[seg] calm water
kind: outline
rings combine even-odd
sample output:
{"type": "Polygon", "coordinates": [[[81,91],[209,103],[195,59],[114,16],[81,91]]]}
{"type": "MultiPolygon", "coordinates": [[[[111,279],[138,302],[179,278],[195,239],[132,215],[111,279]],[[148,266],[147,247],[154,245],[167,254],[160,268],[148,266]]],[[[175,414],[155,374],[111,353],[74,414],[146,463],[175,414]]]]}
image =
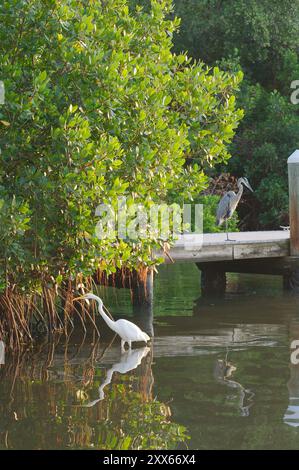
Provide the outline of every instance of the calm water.
{"type": "MultiPolygon", "coordinates": [[[[195,267],[176,265],[162,268],[155,284],[154,330],[155,336],[152,349],[141,348],[121,356],[118,339],[108,346],[113,337],[104,328],[101,342],[97,344],[90,338],[71,337],[67,345],[58,337],[53,344],[39,344],[37,348],[16,357],[6,356],[5,365],[0,366],[0,449],[88,449],[154,449],[299,449],[299,366],[290,365],[290,344],[293,339],[299,339],[299,297],[283,294],[280,278],[257,276],[234,275],[229,278],[228,293],[223,301],[205,301],[200,298],[199,273],[195,267]]],[[[132,317],[128,291],[101,288],[100,292],[115,317],[120,316],[132,317]]]]}

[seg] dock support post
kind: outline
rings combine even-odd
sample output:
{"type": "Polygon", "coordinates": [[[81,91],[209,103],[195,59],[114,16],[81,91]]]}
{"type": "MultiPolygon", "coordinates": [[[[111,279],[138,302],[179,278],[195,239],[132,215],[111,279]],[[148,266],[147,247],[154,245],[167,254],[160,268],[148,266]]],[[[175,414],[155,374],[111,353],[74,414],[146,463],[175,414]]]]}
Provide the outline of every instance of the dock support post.
{"type": "MultiPolygon", "coordinates": [[[[289,214],[290,236],[290,252],[291,256],[298,257],[299,261],[299,150],[296,150],[288,159],[288,170],[289,192],[289,214]]],[[[299,268],[295,268],[292,272],[288,273],[284,276],[284,288],[299,292],[299,268]]]]}
{"type": "Polygon", "coordinates": [[[226,286],[226,272],[212,265],[208,266],[204,266],[200,263],[197,263],[197,267],[201,270],[201,285],[202,297],[221,297],[225,294],[226,286]]]}
{"type": "Polygon", "coordinates": [[[132,294],[133,312],[134,316],[138,319],[138,324],[149,336],[153,336],[153,279],[154,277],[152,269],[148,269],[144,276],[140,276],[139,273],[135,272],[134,273],[132,285],[132,294]]]}
{"type": "Polygon", "coordinates": [[[288,159],[288,168],[289,190],[289,213],[290,235],[290,244],[291,256],[299,256],[299,150],[296,150],[288,159]]]}

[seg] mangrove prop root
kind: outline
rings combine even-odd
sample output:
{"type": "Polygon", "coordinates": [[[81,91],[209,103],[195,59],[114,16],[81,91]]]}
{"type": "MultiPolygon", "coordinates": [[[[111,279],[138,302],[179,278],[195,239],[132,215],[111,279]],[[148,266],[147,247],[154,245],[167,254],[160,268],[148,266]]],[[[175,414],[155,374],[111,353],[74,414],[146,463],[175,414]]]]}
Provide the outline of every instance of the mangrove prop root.
{"type": "Polygon", "coordinates": [[[4,341],[7,347],[13,350],[20,350],[24,345],[34,342],[35,338],[42,335],[47,336],[49,341],[57,333],[62,333],[67,337],[75,328],[83,330],[84,334],[91,329],[98,338],[100,334],[96,321],[94,305],[89,306],[84,302],[73,302],[74,298],[81,294],[92,291],[95,284],[110,285],[129,288],[132,292],[133,286],[137,284],[146,286],[147,267],[142,267],[137,271],[131,271],[126,268],[117,270],[115,274],[109,276],[104,272],[99,271],[92,277],[84,278],[80,273],[75,280],[70,279],[59,285],[48,279],[43,282],[39,293],[26,294],[17,289],[16,285],[12,283],[0,295],[0,340],[4,341]]]}

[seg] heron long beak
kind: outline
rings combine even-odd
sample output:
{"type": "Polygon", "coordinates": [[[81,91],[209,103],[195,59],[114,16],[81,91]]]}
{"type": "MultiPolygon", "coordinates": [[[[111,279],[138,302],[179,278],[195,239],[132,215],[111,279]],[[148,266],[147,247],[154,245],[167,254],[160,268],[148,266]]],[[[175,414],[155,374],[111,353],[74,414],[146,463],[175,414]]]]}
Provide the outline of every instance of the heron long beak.
{"type": "Polygon", "coordinates": [[[248,181],[246,184],[246,186],[251,192],[255,192],[254,191],[248,181]]]}

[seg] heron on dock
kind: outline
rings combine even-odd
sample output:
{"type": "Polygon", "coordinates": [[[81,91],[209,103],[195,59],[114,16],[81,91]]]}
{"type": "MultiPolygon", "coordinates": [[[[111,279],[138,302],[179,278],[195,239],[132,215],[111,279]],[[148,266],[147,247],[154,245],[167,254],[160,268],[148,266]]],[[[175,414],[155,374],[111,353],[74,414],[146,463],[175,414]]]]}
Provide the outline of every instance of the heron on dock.
{"type": "Polygon", "coordinates": [[[224,194],[219,203],[217,208],[216,219],[216,223],[219,227],[225,220],[226,226],[226,231],[227,237],[226,241],[235,241],[230,239],[229,240],[228,231],[228,219],[230,219],[235,211],[243,194],[244,186],[248,188],[249,190],[253,192],[253,190],[249,183],[248,179],[245,177],[243,177],[238,179],[237,185],[239,190],[237,194],[233,191],[229,191],[224,194]]]}

